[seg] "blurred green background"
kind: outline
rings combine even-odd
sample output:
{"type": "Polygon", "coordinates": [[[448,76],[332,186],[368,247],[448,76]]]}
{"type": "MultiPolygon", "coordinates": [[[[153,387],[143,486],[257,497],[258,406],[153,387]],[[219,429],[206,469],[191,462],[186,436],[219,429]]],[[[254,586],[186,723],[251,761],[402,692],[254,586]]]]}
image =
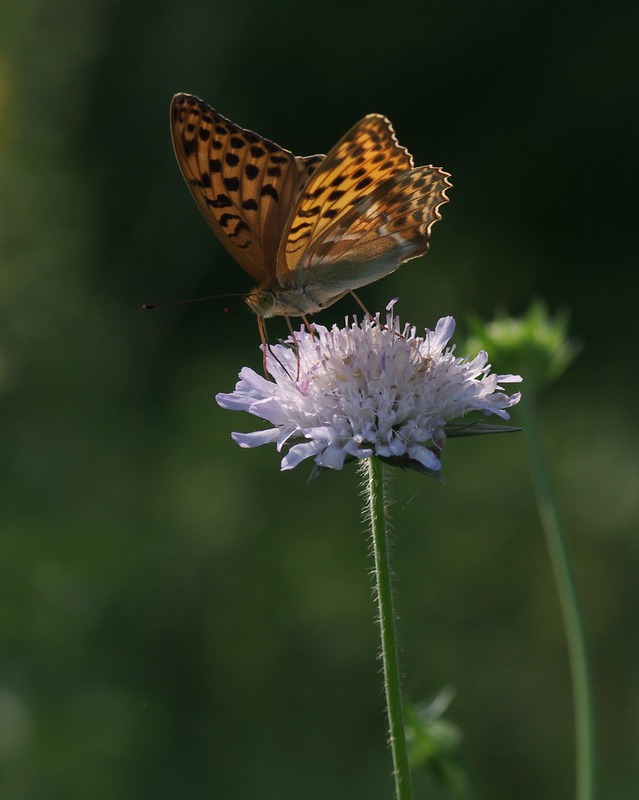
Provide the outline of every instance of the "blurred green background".
{"type": "MultiPolygon", "coordinates": [[[[639,792],[639,568],[636,376],[628,364],[637,336],[638,6],[629,2],[367,3],[227,3],[198,0],[3,0],[0,10],[0,415],[0,796],[9,800],[247,799],[386,800],[392,793],[366,543],[354,467],[307,484],[309,466],[282,475],[274,448],[241,452],[228,435],[260,424],[218,409],[212,397],[233,387],[241,365],[260,366],[256,324],[240,301],[230,315],[216,301],[143,314],[140,303],[248,290],[252,284],[217,243],[187,191],[171,151],[167,111],[174,91],[195,92],[226,115],[302,155],[325,151],[365,112],[385,112],[417,162],[441,164],[453,174],[454,189],[428,255],[360,293],[373,311],[398,295],[398,314],[422,328],[451,313],[462,323],[469,313],[522,312],[536,296],[571,312],[571,330],[584,346],[580,358],[543,401],[545,442],[577,565],[593,653],[602,798],[635,800],[639,792]]],[[[565,645],[556,594],[532,495],[522,435],[451,441],[444,455],[445,487],[415,474],[395,474],[396,569],[406,694],[418,701],[449,685],[457,691],[448,715],[464,732],[462,755],[477,799],[560,800],[573,796],[572,710],[565,645]]],[[[416,776],[417,797],[449,798],[426,773],[416,776]]],[[[329,324],[358,309],[346,299],[319,318],[329,324]]],[[[285,334],[276,321],[271,338],[285,334]]]]}

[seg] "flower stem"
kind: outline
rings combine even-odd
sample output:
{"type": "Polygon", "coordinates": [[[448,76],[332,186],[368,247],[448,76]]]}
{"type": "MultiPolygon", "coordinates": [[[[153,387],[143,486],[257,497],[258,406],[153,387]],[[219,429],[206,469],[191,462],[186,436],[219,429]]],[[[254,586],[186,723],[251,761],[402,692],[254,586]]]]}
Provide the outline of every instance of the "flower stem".
{"type": "Polygon", "coordinates": [[[394,611],[384,487],[383,462],[371,456],[364,461],[367,468],[367,486],[368,504],[375,569],[376,592],[378,607],[384,680],[389,724],[389,737],[393,761],[396,796],[397,800],[411,800],[412,794],[401,689],[395,615],[394,611]]]}
{"type": "Polygon", "coordinates": [[[536,492],[539,511],[546,539],[560,601],[566,635],[572,682],[575,723],[576,773],[576,800],[595,800],[595,766],[594,719],[589,662],[584,621],[580,606],[568,544],[563,533],[553,489],[541,443],[541,439],[533,396],[529,394],[521,405],[527,445],[536,492]]]}

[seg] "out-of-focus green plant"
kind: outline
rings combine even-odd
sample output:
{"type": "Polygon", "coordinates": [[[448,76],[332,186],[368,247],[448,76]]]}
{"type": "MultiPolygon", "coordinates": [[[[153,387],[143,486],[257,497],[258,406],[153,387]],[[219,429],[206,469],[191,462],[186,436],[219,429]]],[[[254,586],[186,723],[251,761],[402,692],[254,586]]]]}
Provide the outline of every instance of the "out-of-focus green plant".
{"type": "Polygon", "coordinates": [[[458,726],[444,716],[454,696],[454,691],[449,687],[444,687],[436,696],[429,701],[414,705],[405,703],[406,734],[410,763],[413,769],[428,768],[438,782],[450,789],[456,796],[464,798],[469,795],[469,784],[467,774],[460,757],[460,748],[462,734],[458,726]]]}
{"type": "Polygon", "coordinates": [[[469,348],[489,350],[494,363],[506,362],[524,376],[526,390],[520,408],[539,511],[560,600],[569,655],[575,715],[576,769],[576,800],[595,800],[595,756],[593,706],[590,671],[585,629],[568,542],[561,524],[558,507],[543,446],[536,407],[539,391],[562,376],[580,349],[567,337],[568,315],[564,313],[552,318],[543,303],[538,301],[520,318],[501,316],[492,322],[482,324],[477,318],[471,322],[473,334],[467,344],[469,348]]]}
{"type": "Polygon", "coordinates": [[[559,379],[570,365],[580,350],[580,345],[567,337],[569,314],[563,312],[551,317],[544,303],[535,300],[524,315],[518,318],[508,316],[503,313],[490,322],[484,322],[476,317],[470,317],[468,322],[471,332],[467,345],[468,352],[474,352],[479,349],[489,351],[493,365],[498,372],[500,364],[508,364],[508,369],[523,376],[526,388],[526,397],[536,393],[543,387],[559,379]]]}

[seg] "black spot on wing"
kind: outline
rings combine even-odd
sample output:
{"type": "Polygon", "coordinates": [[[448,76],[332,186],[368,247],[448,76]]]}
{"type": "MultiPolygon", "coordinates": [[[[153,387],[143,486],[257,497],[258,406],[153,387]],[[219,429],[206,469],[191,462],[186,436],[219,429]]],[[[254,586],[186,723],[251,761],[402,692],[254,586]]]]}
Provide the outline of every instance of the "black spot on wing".
{"type": "Polygon", "coordinates": [[[360,191],[369,186],[372,182],[372,178],[369,176],[362,178],[355,186],[355,190],[360,191]]]}
{"type": "Polygon", "coordinates": [[[237,224],[233,232],[229,234],[229,237],[232,238],[239,236],[244,231],[248,232],[250,230],[248,225],[245,222],[241,221],[237,223],[237,224]]]}
{"type": "Polygon", "coordinates": [[[214,208],[223,208],[232,206],[233,204],[229,197],[224,194],[218,194],[214,199],[210,198],[205,198],[207,204],[214,208]]]}
{"type": "Polygon", "coordinates": [[[289,232],[291,234],[292,234],[296,233],[304,228],[308,228],[311,227],[311,224],[307,222],[302,222],[297,225],[291,228],[289,232]]]}
{"type": "Polygon", "coordinates": [[[197,142],[195,139],[191,140],[183,139],[182,142],[185,156],[189,157],[194,154],[197,150],[197,142]]]}
{"type": "Polygon", "coordinates": [[[224,213],[219,217],[219,222],[222,227],[226,227],[232,219],[241,220],[241,217],[236,214],[228,213],[224,213]]]}
{"type": "Polygon", "coordinates": [[[275,187],[271,184],[265,184],[261,189],[261,196],[269,196],[279,202],[279,195],[275,187]]]}
{"type": "Polygon", "coordinates": [[[306,218],[313,217],[318,215],[320,211],[320,206],[318,205],[305,210],[301,208],[298,215],[306,218]]]}

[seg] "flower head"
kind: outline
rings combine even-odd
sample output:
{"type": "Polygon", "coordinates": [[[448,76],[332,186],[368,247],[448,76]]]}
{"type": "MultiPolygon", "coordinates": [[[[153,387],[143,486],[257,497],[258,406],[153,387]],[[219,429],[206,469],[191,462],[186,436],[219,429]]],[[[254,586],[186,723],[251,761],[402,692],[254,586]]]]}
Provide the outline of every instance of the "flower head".
{"type": "Polygon", "coordinates": [[[389,304],[385,324],[378,315],[360,321],[346,319],[344,328],[313,325],[311,332],[302,327],[291,341],[267,348],[266,361],[271,382],[245,366],[240,372],[234,392],[215,396],[222,408],[246,411],[269,422],[273,428],[251,433],[232,433],[233,440],[243,448],[274,442],[279,452],[286,444],[289,448],[281,463],[282,470],[293,468],[303,460],[312,457],[319,467],[341,469],[346,460],[375,456],[402,466],[414,466],[429,474],[438,475],[441,466],[439,456],[446,439],[446,424],[474,410],[510,419],[506,409],[519,402],[520,394],[505,395],[500,384],[521,381],[520,376],[491,374],[486,351],[473,358],[456,358],[453,347],[447,346],[456,326],[453,317],[441,318],[434,329],[418,337],[415,326],[402,325],[389,304]]]}
{"type": "Polygon", "coordinates": [[[520,317],[509,317],[504,314],[498,315],[494,321],[484,323],[478,319],[470,319],[472,334],[467,346],[471,348],[489,347],[494,363],[498,364],[503,362],[516,367],[525,377],[528,390],[537,390],[557,380],[568,368],[580,350],[580,346],[568,337],[568,314],[559,313],[552,317],[544,304],[537,301],[532,303],[527,311],[520,317]]]}

